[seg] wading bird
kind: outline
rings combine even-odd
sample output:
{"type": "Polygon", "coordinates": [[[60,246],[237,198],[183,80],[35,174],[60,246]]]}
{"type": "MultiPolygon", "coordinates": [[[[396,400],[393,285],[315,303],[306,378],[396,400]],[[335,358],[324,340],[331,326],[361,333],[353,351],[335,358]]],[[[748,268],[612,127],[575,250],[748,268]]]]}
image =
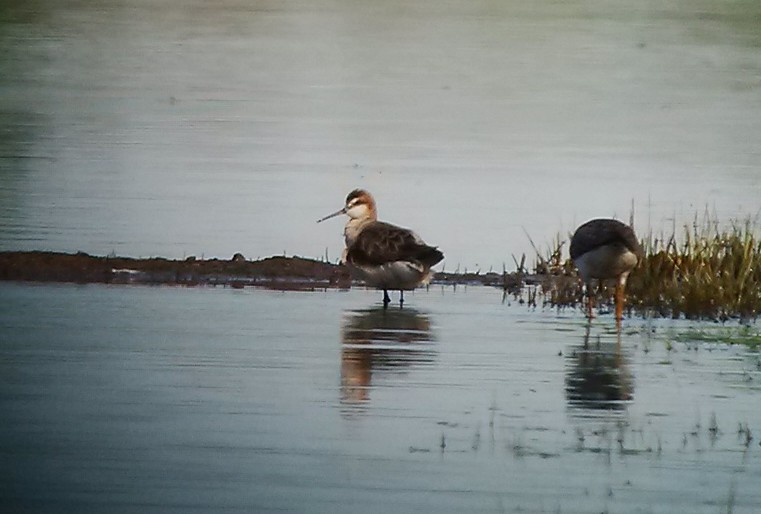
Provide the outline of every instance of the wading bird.
{"type": "Polygon", "coordinates": [[[400,290],[400,307],[404,301],[403,292],[428,283],[432,277],[431,267],[440,262],[444,256],[436,247],[426,245],[420,237],[411,230],[377,220],[377,211],[375,202],[371,194],[365,190],[357,189],[348,194],[344,207],[336,212],[318,220],[318,223],[342,214],[348,215],[349,219],[344,229],[345,247],[341,262],[348,266],[353,276],[364,281],[367,285],[383,290],[383,303],[385,308],[390,301],[388,290],[400,290]]]}
{"type": "Polygon", "coordinates": [[[587,302],[587,315],[591,320],[594,300],[592,289],[592,279],[604,280],[616,279],[615,296],[615,315],[618,323],[623,317],[624,292],[628,276],[643,257],[643,251],[632,228],[616,219],[593,219],[579,226],[571,239],[570,254],[586,286],[587,302]]]}

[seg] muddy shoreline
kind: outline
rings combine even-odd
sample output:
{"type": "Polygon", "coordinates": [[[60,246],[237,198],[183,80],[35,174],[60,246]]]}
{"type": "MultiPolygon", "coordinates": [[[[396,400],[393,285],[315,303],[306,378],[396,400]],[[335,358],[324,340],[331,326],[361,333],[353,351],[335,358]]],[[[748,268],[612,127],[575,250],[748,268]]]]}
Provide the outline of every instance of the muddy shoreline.
{"type": "MultiPolygon", "coordinates": [[[[183,260],[174,260],[162,258],[138,258],[107,256],[95,256],[80,252],[74,254],[42,251],[12,251],[0,253],[0,280],[9,281],[124,284],[182,285],[186,286],[207,285],[218,285],[239,288],[250,286],[258,286],[286,290],[296,289],[349,288],[354,284],[345,266],[303,257],[274,256],[258,260],[247,260],[242,254],[236,254],[230,259],[199,259],[191,256],[183,260]]],[[[516,274],[484,273],[456,273],[438,272],[434,278],[434,283],[458,285],[477,284],[504,288],[523,286],[527,277],[516,274]]]]}

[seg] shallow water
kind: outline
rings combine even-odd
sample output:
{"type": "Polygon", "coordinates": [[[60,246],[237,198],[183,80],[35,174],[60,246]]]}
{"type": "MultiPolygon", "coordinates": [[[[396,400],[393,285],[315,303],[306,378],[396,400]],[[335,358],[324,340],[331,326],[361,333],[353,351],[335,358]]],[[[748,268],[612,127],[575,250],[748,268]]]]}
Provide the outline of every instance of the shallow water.
{"type": "MultiPolygon", "coordinates": [[[[362,186],[376,194],[382,219],[412,227],[446,253],[446,270],[512,267],[512,254],[532,253],[526,233],[540,246],[590,217],[636,213],[637,230],[666,231],[706,209],[720,219],[757,214],[761,180],[761,62],[758,1],[530,2],[182,1],[37,1],[0,4],[0,250],[48,250],[163,257],[295,254],[334,260],[341,254],[341,223],[315,225],[314,220],[339,208],[348,190],[362,186]]],[[[588,327],[578,312],[535,311],[502,300],[500,291],[481,287],[433,288],[411,294],[403,310],[381,311],[376,291],[283,292],[255,290],[0,284],[0,294],[0,511],[87,512],[691,512],[757,512],[759,475],[759,356],[741,348],[674,342],[688,323],[628,320],[618,342],[611,320],[604,316],[588,327]]]]}
{"type": "Polygon", "coordinates": [[[616,215],[627,220],[633,204],[638,230],[667,231],[707,209],[721,219],[757,214],[761,182],[761,68],[760,5],[756,0],[632,2],[625,0],[439,2],[273,1],[126,1],[114,2],[39,0],[2,3],[0,16],[0,250],[47,250],[177,258],[189,255],[230,258],[237,251],[250,258],[286,253],[337,260],[342,248],[340,221],[316,226],[314,220],[339,208],[349,190],[361,186],[375,192],[383,219],[417,229],[427,241],[444,249],[447,270],[513,267],[512,255],[533,254],[526,231],[540,247],[592,217],[616,215]]]}
{"type": "Polygon", "coordinates": [[[536,311],[502,299],[500,290],[482,287],[432,288],[406,295],[405,308],[380,309],[380,293],[358,289],[349,291],[283,292],[254,289],[3,284],[0,288],[0,484],[0,511],[87,512],[574,512],[755,513],[759,504],[761,412],[758,408],[761,359],[742,347],[674,342],[688,323],[626,320],[619,343],[609,314],[587,325],[578,311],[536,311]]]}

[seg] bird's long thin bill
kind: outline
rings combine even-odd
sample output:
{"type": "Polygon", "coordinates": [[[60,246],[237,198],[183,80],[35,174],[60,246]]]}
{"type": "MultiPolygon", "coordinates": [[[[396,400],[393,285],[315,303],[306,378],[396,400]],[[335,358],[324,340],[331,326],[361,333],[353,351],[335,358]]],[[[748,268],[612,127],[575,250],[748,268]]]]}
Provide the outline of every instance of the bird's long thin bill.
{"type": "Polygon", "coordinates": [[[340,209],[340,210],[333,213],[318,220],[317,219],[317,223],[319,223],[326,220],[339,215],[344,214],[345,214],[345,209],[340,209]]]}

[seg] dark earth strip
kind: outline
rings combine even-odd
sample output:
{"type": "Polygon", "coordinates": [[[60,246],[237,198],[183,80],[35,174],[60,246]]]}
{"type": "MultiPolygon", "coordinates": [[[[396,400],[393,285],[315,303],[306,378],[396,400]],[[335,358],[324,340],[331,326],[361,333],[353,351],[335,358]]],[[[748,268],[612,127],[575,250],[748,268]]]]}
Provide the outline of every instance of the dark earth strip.
{"type": "MultiPolygon", "coordinates": [[[[17,281],[88,283],[190,285],[222,285],[234,287],[259,286],[280,289],[348,288],[353,284],[348,271],[344,266],[302,257],[275,256],[255,261],[246,260],[242,254],[235,254],[231,260],[187,258],[183,260],[173,260],[162,258],[139,258],[94,256],[81,252],[74,254],[38,251],[22,252],[0,252],[0,280],[17,281]]],[[[444,284],[483,284],[502,288],[511,284],[520,287],[525,279],[514,274],[484,273],[447,273],[441,272],[436,274],[434,282],[444,284]]]]}

